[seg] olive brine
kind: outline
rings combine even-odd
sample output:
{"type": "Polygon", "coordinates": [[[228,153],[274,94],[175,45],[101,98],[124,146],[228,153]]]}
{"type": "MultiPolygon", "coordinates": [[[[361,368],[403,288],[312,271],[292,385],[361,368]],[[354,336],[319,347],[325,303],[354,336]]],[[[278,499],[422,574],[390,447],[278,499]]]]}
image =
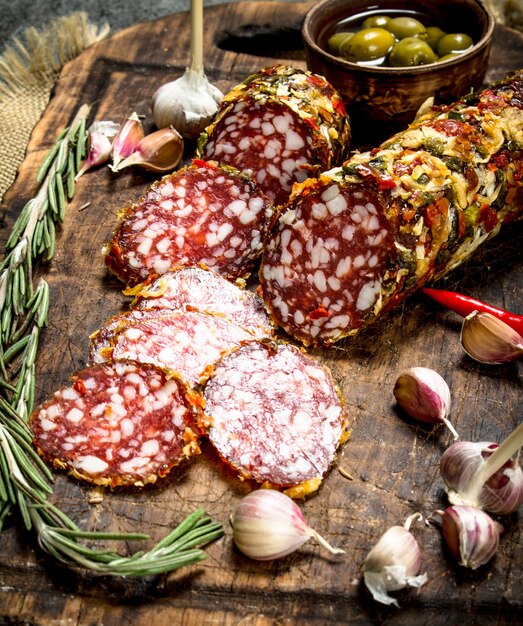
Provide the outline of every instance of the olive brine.
{"type": "Polygon", "coordinates": [[[364,20],[357,30],[341,30],[329,37],[327,44],[328,50],[331,54],[361,65],[392,67],[412,67],[446,60],[462,54],[473,46],[475,41],[466,33],[447,33],[437,26],[433,25],[426,26],[416,18],[408,16],[371,15],[364,20]]]}

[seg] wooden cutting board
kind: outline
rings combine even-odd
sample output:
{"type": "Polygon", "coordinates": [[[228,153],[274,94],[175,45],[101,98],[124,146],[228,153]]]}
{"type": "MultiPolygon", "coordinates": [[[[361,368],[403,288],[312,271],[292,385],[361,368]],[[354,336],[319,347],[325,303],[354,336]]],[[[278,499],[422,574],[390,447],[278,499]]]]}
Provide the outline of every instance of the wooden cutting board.
{"type": "MultiPolygon", "coordinates": [[[[353,432],[318,494],[300,505],[309,523],[332,543],[347,550],[345,557],[331,557],[311,543],[279,562],[255,563],[241,556],[233,547],[228,520],[232,508],[251,488],[226,472],[209,450],[163,483],[142,491],[105,492],[101,503],[90,502],[94,490],[61,474],[56,478],[54,500],[84,529],[148,532],[155,541],[197,506],[224,523],[226,535],[207,549],[208,559],[201,564],[155,578],[125,580],[66,570],[44,555],[15,518],[0,537],[0,623],[26,623],[44,625],[87,624],[151,626],[217,624],[251,626],[302,624],[509,624],[521,619],[523,592],[523,524],[516,513],[503,519],[505,531],[496,559],[474,572],[455,566],[444,549],[438,527],[418,525],[414,531],[423,552],[423,567],[430,579],[420,592],[398,593],[402,610],[376,605],[362,587],[360,569],[366,554],[385,530],[418,510],[425,515],[447,506],[437,462],[452,439],[444,428],[423,427],[398,413],[391,393],[398,373],[411,366],[428,366],[443,374],[454,396],[451,417],[463,439],[500,441],[521,421],[521,362],[487,367],[466,358],[459,345],[460,320],[419,294],[355,339],[314,355],[330,367],[346,398],[353,432]],[[339,466],[350,473],[352,481],[340,473],[339,466]]],[[[85,364],[89,334],[126,305],[119,283],[105,272],[99,252],[116,223],[116,210],[136,200],[153,178],[134,170],[115,175],[105,168],[83,176],[58,238],[56,256],[43,272],[51,288],[50,320],[38,361],[37,396],[41,401],[85,364]]],[[[3,243],[17,214],[33,192],[35,169],[59,131],[69,123],[82,102],[92,105],[91,119],[121,121],[133,111],[143,114],[146,131],[152,127],[149,105],[152,93],[159,85],[180,75],[189,60],[189,18],[185,12],[127,29],[89,49],[65,67],[48,108],[36,128],[18,178],[4,199],[3,243]]],[[[305,68],[298,27],[311,3],[241,2],[206,9],[205,57],[208,77],[225,92],[258,68],[281,61],[305,68]]],[[[523,258],[520,245],[521,223],[508,228],[441,284],[521,313],[523,258]]],[[[522,64],[523,44],[521,33],[498,26],[487,80],[497,79],[522,64]]]]}

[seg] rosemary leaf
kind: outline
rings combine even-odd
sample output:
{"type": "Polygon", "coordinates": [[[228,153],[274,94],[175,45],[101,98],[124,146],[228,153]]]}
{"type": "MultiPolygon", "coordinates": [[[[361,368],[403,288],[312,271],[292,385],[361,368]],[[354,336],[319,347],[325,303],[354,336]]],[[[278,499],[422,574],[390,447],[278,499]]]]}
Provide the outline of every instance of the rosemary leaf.
{"type": "Polygon", "coordinates": [[[71,152],[69,152],[68,159],[68,163],[66,179],[67,195],[67,199],[70,200],[73,198],[76,184],[75,179],[76,172],[75,161],[75,155],[71,152]]]}
{"type": "Polygon", "coordinates": [[[57,154],[60,144],[60,140],[68,133],[68,128],[65,128],[56,139],[52,147],[48,152],[37,171],[36,180],[37,183],[42,183],[47,173],[57,154]]]}
{"type": "Polygon", "coordinates": [[[60,176],[58,174],[51,177],[48,185],[47,186],[47,195],[49,203],[50,209],[54,217],[58,218],[59,212],[58,203],[56,191],[56,176],[60,176]]]}
{"type": "MultiPolygon", "coordinates": [[[[26,336],[12,344],[4,353],[2,359],[4,364],[8,364],[16,355],[24,349],[29,341],[30,337],[26,336]]],[[[18,331],[24,332],[24,327],[22,326],[18,331]]]]}

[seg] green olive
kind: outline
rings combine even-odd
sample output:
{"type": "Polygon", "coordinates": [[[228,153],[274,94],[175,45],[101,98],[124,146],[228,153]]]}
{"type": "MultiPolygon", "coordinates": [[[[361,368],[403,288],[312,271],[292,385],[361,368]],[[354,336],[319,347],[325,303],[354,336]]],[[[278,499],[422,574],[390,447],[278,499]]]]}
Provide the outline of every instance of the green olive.
{"type": "Polygon", "coordinates": [[[407,37],[398,42],[391,51],[388,58],[390,65],[394,67],[400,67],[424,65],[435,62],[438,59],[434,52],[426,42],[421,40],[416,37],[407,37]]]}
{"type": "Polygon", "coordinates": [[[343,44],[347,42],[355,33],[349,32],[338,32],[333,35],[328,39],[327,43],[328,51],[332,54],[336,56],[342,56],[342,48],[343,44]]]}
{"type": "Polygon", "coordinates": [[[344,55],[349,61],[356,62],[363,62],[375,60],[386,56],[395,43],[395,39],[391,33],[381,28],[364,29],[356,33],[344,47],[344,55]]]}
{"type": "Polygon", "coordinates": [[[440,38],[447,34],[442,29],[436,26],[428,26],[426,29],[428,37],[427,42],[436,53],[437,48],[437,44],[440,38]]]}
{"type": "Polygon", "coordinates": [[[438,57],[438,62],[440,62],[445,61],[450,59],[455,58],[461,55],[463,53],[454,52],[445,55],[439,58],[438,57]]]}
{"type": "Polygon", "coordinates": [[[407,37],[416,37],[425,40],[427,39],[427,34],[425,26],[420,22],[414,18],[408,17],[396,17],[391,19],[385,24],[384,28],[390,32],[399,40],[401,40],[407,37]]]}
{"type": "Polygon", "coordinates": [[[473,41],[470,36],[462,33],[453,33],[445,35],[438,41],[437,48],[437,54],[441,57],[453,52],[462,52],[473,46],[473,41]]]}
{"type": "Polygon", "coordinates": [[[388,16],[382,15],[374,15],[376,16],[371,16],[365,19],[362,24],[362,28],[370,28],[383,27],[392,19],[388,16]]]}

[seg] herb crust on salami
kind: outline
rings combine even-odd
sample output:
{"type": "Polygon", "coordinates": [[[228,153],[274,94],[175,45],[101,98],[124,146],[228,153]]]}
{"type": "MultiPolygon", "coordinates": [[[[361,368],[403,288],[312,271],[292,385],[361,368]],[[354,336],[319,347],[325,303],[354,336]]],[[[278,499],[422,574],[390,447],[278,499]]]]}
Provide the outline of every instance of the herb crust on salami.
{"type": "Polygon", "coordinates": [[[439,278],[456,267],[471,255],[480,244],[498,233],[502,225],[520,217],[523,209],[523,70],[498,83],[448,106],[435,108],[374,150],[354,155],[342,165],[294,187],[292,198],[267,243],[260,271],[261,290],[266,305],[279,325],[306,345],[325,345],[354,334],[427,282],[439,278]]]}

